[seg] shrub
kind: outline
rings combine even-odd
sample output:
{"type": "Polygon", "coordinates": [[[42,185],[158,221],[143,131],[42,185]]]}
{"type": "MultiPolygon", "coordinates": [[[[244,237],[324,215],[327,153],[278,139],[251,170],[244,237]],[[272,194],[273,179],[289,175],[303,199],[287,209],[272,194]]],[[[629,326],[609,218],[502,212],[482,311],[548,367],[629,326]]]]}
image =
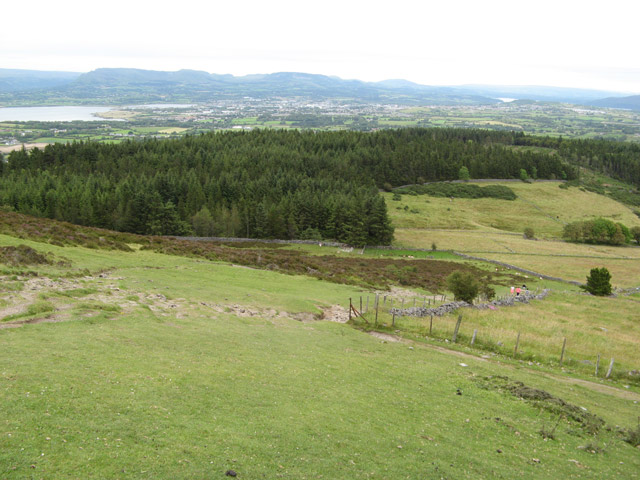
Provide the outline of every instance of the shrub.
{"type": "Polygon", "coordinates": [[[535,237],[534,231],[533,228],[529,227],[526,227],[524,230],[524,238],[527,239],[534,239],[535,237]]]}
{"type": "Polygon", "coordinates": [[[600,218],[590,220],[575,222],[565,225],[562,237],[570,241],[600,244],[621,245],[631,240],[631,234],[628,228],[622,224],[614,222],[608,219],[600,218]]]}
{"type": "Polygon", "coordinates": [[[612,287],[610,282],[611,276],[610,272],[606,268],[602,267],[603,268],[597,268],[591,269],[590,274],[587,278],[587,285],[580,287],[593,295],[602,296],[606,296],[611,294],[612,287]]]}
{"type": "Polygon", "coordinates": [[[462,166],[459,170],[458,175],[459,180],[465,181],[465,182],[470,180],[470,174],[468,169],[466,166],[462,166]]]}
{"type": "Polygon", "coordinates": [[[453,292],[455,300],[461,300],[466,302],[472,304],[480,289],[480,284],[472,274],[467,272],[456,271],[447,277],[447,286],[451,292],[453,292]]]}
{"type": "Polygon", "coordinates": [[[635,226],[630,229],[630,232],[633,238],[639,246],[640,244],[640,228],[639,226],[635,226]]]}
{"type": "Polygon", "coordinates": [[[494,299],[496,295],[496,290],[487,284],[485,282],[480,288],[480,293],[485,297],[487,301],[490,301],[494,299]]]}

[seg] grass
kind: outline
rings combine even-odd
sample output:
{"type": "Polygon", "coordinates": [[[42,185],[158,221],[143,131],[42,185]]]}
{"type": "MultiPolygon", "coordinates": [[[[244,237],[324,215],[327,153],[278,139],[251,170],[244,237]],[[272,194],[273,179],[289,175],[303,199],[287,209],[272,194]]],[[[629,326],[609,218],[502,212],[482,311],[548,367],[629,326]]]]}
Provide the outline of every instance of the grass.
{"type": "Polygon", "coordinates": [[[529,184],[517,182],[507,184],[519,197],[513,201],[490,199],[456,199],[403,195],[400,201],[392,200],[393,194],[385,194],[390,216],[395,227],[395,245],[399,248],[406,247],[430,249],[434,242],[439,250],[450,250],[484,258],[501,261],[546,275],[583,282],[591,268],[605,266],[612,272],[614,284],[623,288],[640,285],[640,248],[633,246],[614,247],[597,245],[569,244],[560,240],[564,223],[596,216],[608,218],[631,227],[640,225],[640,220],[631,209],[605,196],[573,188],[561,190],[555,182],[529,184]],[[537,241],[523,239],[523,232],[526,227],[532,227],[537,241]],[[589,205],[588,214],[585,205],[589,205]]]}
{"type": "Polygon", "coordinates": [[[613,200],[598,194],[577,189],[559,189],[560,183],[550,182],[528,184],[519,182],[502,183],[512,189],[518,197],[516,200],[483,199],[441,198],[422,195],[401,195],[401,201],[392,201],[393,193],[384,194],[393,224],[398,228],[445,229],[479,230],[492,232],[501,231],[521,234],[525,227],[532,227],[539,238],[556,238],[561,236],[564,224],[599,216],[623,223],[630,227],[640,225],[640,219],[627,207],[613,200]],[[589,205],[588,211],[584,205],[589,205]]]}
{"type": "MultiPolygon", "coordinates": [[[[497,373],[508,374],[547,387],[548,379],[471,359],[465,369],[455,357],[422,348],[408,349],[406,345],[384,344],[344,325],[323,323],[305,324],[289,320],[243,319],[224,314],[213,316],[197,309],[186,319],[168,318],[162,322],[141,310],[129,315],[93,323],[83,321],[31,326],[0,332],[3,395],[1,400],[0,473],[6,479],[34,475],[49,478],[177,478],[222,477],[231,468],[244,478],[389,478],[400,470],[404,477],[445,476],[451,478],[512,478],[517,475],[541,478],[578,478],[634,478],[640,465],[634,450],[611,432],[603,431],[595,436],[584,433],[574,421],[561,420],[553,442],[545,441],[537,432],[556,417],[499,390],[487,388],[478,380],[497,373]],[[608,446],[606,455],[592,455],[577,448],[594,440],[608,446]],[[566,459],[566,450],[584,469],[566,459]]],[[[618,423],[628,422],[634,409],[625,401],[597,393],[580,399],[590,411],[606,400],[612,408],[606,420],[618,423]]],[[[555,385],[554,393],[576,395],[567,386],[555,385]]]]}
{"type": "MultiPolygon", "coordinates": [[[[557,291],[543,300],[535,300],[528,304],[511,307],[503,307],[493,310],[460,309],[456,313],[434,319],[430,336],[430,317],[395,317],[395,325],[391,328],[392,318],[387,308],[379,313],[379,324],[388,326],[382,331],[399,331],[413,338],[415,334],[422,338],[426,336],[438,339],[451,339],[458,315],[464,316],[458,338],[460,344],[469,345],[475,329],[477,333],[475,348],[482,350],[513,356],[517,335],[521,333],[517,357],[558,367],[564,337],[568,340],[563,365],[583,375],[594,376],[597,356],[601,354],[600,377],[606,372],[605,362],[614,357],[616,364],[615,370],[624,381],[632,381],[627,372],[640,369],[640,354],[637,347],[637,340],[640,336],[640,324],[634,314],[638,301],[629,297],[605,298],[592,296],[570,291],[557,291]]],[[[373,312],[366,315],[370,323],[374,323],[373,312]]],[[[635,380],[640,384],[640,377],[635,380]]]]}
{"type": "MultiPolygon", "coordinates": [[[[359,288],[315,279],[132,248],[122,251],[47,244],[1,235],[1,245],[25,244],[39,252],[69,259],[66,265],[13,266],[15,282],[23,282],[19,269],[33,268],[40,277],[56,273],[62,279],[80,270],[87,272],[67,294],[43,291],[39,304],[69,302],[68,320],[0,330],[0,478],[225,478],[223,473],[232,468],[242,478],[516,478],[635,478],[640,470],[640,458],[614,426],[635,428],[637,388],[604,390],[567,382],[521,364],[452,355],[421,344],[385,343],[347,325],[324,322],[301,322],[266,311],[317,313],[320,306],[343,305],[364,292],[359,288]],[[601,417],[611,428],[594,431],[538,402],[525,401],[496,386],[489,378],[502,376],[548,392],[601,417]],[[555,423],[554,440],[544,439],[539,430],[555,423]],[[259,311],[255,316],[234,315],[239,306],[259,311]],[[120,307],[124,299],[136,305],[120,307]],[[227,309],[211,309],[214,302],[227,309]]],[[[581,326],[595,320],[606,324],[616,342],[629,343],[638,336],[631,318],[621,318],[622,299],[593,299],[575,295],[532,304],[526,316],[517,308],[500,310],[500,318],[464,319],[462,339],[473,322],[499,323],[511,335],[510,322],[526,326],[527,316],[548,312],[549,320],[541,329],[569,328],[567,335],[582,328],[563,321],[575,310],[588,312],[581,326]]],[[[615,352],[620,358],[638,356],[631,346],[615,352]]],[[[535,347],[522,337],[522,352],[535,347]]],[[[576,355],[572,339],[566,357],[576,355]]]]}

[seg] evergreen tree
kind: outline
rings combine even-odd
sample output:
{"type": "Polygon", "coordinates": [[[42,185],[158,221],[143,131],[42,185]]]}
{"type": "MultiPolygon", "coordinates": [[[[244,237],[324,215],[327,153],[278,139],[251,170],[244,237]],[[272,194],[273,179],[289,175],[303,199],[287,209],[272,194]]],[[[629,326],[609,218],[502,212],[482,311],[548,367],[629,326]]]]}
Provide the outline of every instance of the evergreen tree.
{"type": "Polygon", "coordinates": [[[590,273],[587,277],[587,284],[581,287],[582,288],[593,295],[602,296],[611,295],[612,287],[610,282],[611,278],[610,272],[606,268],[602,267],[603,268],[597,268],[591,269],[590,273]]]}

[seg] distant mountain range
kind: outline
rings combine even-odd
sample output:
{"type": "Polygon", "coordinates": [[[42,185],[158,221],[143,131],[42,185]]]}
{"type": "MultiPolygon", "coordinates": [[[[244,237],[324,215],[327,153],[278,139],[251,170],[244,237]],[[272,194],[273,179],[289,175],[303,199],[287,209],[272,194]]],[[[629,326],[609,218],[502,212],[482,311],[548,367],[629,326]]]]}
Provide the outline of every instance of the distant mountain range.
{"type": "Polygon", "coordinates": [[[502,86],[468,85],[451,87],[422,85],[400,79],[371,82],[356,80],[346,80],[330,76],[293,72],[240,76],[212,74],[203,71],[183,70],[174,72],[121,68],[102,68],[87,73],[55,72],[0,69],[0,105],[71,103],[94,103],[109,104],[167,102],[204,102],[222,98],[230,99],[247,97],[260,98],[307,98],[311,100],[332,100],[367,103],[390,103],[424,105],[487,105],[500,103],[502,98],[560,102],[640,109],[640,96],[621,98],[624,94],[606,91],[536,86],[502,86]]]}
{"type": "Polygon", "coordinates": [[[592,105],[597,106],[603,107],[624,109],[635,110],[640,110],[640,95],[633,95],[635,96],[619,97],[612,97],[606,98],[592,102],[592,105]]]}

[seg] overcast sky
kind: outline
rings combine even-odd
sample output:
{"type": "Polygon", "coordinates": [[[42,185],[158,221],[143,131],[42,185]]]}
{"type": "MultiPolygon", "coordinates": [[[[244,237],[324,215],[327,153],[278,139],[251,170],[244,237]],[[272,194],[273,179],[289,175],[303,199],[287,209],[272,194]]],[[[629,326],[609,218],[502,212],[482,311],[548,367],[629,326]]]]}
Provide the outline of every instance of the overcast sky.
{"type": "Polygon", "coordinates": [[[640,10],[637,0],[508,0],[377,1],[325,0],[316,2],[285,0],[166,1],[113,0],[102,2],[68,0],[22,2],[3,2],[0,32],[0,68],[11,68],[86,72],[101,67],[130,67],[159,70],[195,69],[215,73],[238,75],[284,71],[315,73],[369,81],[401,78],[428,85],[490,84],[511,85],[544,85],[604,89],[640,94],[640,41],[637,27],[640,10]]]}

